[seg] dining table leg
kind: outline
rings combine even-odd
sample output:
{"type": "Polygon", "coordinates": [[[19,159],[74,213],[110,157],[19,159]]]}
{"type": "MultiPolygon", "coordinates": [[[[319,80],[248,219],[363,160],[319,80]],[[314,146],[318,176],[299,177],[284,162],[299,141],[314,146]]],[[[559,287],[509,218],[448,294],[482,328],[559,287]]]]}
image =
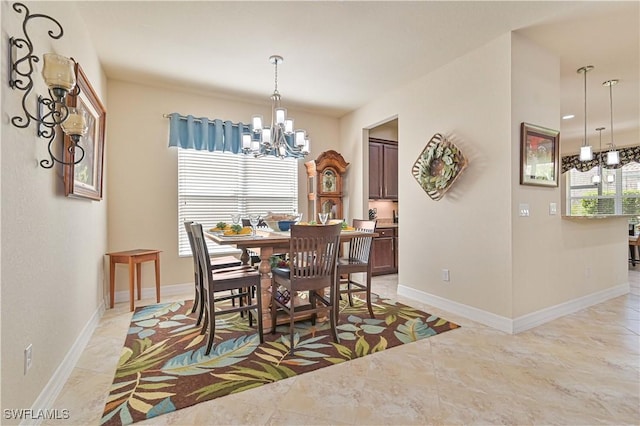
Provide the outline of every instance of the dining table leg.
{"type": "Polygon", "coordinates": [[[271,284],[272,280],[270,260],[273,253],[273,247],[262,247],[260,251],[260,257],[261,261],[259,266],[259,270],[261,277],[260,282],[262,301],[262,307],[263,329],[266,330],[270,330],[272,325],[271,312],[271,284]]]}

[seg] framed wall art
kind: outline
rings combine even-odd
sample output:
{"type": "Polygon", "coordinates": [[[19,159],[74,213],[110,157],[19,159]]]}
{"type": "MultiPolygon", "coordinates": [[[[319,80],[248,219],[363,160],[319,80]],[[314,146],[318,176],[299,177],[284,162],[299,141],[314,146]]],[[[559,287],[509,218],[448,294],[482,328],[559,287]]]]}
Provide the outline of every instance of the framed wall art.
{"type": "Polygon", "coordinates": [[[106,117],[106,111],[81,67],[76,62],[77,85],[79,89],[79,95],[69,94],[67,101],[67,106],[72,107],[83,108],[87,113],[87,121],[88,131],[86,135],[82,137],[79,143],[85,153],[81,161],[74,165],[76,153],[68,149],[73,143],[66,134],[64,138],[64,159],[65,163],[63,177],[66,196],[98,200],[102,200],[103,164],[103,156],[105,139],[106,117]]]}
{"type": "Polygon", "coordinates": [[[520,169],[520,184],[528,185],[554,187],[558,187],[559,155],[559,131],[554,130],[523,122],[521,125],[521,146],[520,169]]]}

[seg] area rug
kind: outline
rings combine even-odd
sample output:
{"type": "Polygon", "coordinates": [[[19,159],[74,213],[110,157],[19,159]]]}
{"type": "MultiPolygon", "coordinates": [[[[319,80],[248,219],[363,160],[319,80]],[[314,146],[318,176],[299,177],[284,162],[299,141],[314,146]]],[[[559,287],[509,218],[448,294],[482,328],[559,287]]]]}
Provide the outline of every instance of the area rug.
{"type": "Polygon", "coordinates": [[[312,324],[308,321],[297,322],[294,340],[295,356],[290,354],[288,326],[279,326],[275,335],[265,330],[265,342],[260,344],[255,328],[249,328],[247,319],[231,313],[216,322],[216,339],[210,355],[205,356],[206,340],[195,325],[196,315],[190,313],[193,301],[166,303],[137,308],[133,316],[101,421],[102,425],[124,425],[151,418],[202,402],[361,357],[396,346],[413,342],[459,327],[458,325],[408,306],[372,295],[375,319],[370,319],[365,302],[354,297],[354,306],[350,307],[346,300],[341,302],[338,329],[340,344],[333,342],[328,322],[312,324]]]}

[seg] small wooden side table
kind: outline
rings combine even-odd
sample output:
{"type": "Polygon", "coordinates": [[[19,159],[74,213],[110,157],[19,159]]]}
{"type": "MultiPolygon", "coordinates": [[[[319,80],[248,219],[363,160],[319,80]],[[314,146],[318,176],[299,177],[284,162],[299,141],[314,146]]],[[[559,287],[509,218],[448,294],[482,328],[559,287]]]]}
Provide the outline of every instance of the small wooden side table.
{"type": "Polygon", "coordinates": [[[159,258],[160,250],[146,249],[135,249],[133,250],[107,253],[110,257],[110,308],[114,308],[115,290],[115,267],[116,263],[129,264],[129,281],[130,303],[130,310],[134,311],[134,265],[135,265],[137,284],[138,300],[141,300],[141,263],[154,260],[155,266],[156,297],[159,304],[160,300],[160,267],[159,258]]]}

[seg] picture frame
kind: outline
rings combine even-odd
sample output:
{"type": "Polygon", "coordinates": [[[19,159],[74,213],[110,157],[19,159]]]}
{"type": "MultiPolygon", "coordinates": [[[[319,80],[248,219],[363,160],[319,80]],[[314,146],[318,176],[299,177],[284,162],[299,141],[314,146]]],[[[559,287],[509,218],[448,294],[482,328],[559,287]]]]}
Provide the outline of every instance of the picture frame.
{"type": "Polygon", "coordinates": [[[68,135],[64,136],[64,164],[63,178],[65,190],[65,195],[69,197],[82,198],[101,201],[102,197],[103,183],[103,160],[106,123],[106,111],[83,70],[80,65],[76,63],[77,86],[79,91],[71,92],[67,97],[67,106],[84,108],[87,112],[88,130],[86,135],[81,138],[79,144],[85,151],[84,158],[78,163],[74,165],[76,153],[68,149],[73,143],[68,135]]]}
{"type": "Polygon", "coordinates": [[[558,187],[559,157],[559,131],[528,123],[522,121],[521,128],[520,185],[527,185],[549,187],[558,187]]]}

